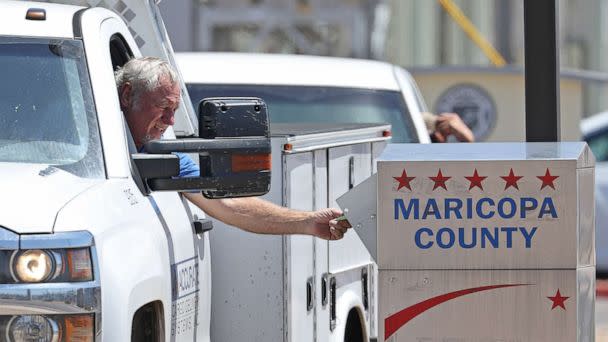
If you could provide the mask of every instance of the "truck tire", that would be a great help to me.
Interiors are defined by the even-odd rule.
[[[363,342],[363,330],[361,325],[361,321],[358,314],[356,309],[352,309],[349,313],[347,320],[346,328],[345,329],[344,342]]]

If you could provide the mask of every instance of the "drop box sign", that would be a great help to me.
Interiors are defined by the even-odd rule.
[[[563,149],[542,144],[528,146],[511,144],[479,144],[478,151],[467,149],[466,154],[459,150],[457,144],[424,147],[408,161],[403,161],[408,147],[393,146],[383,155],[388,157],[378,162],[378,262],[381,269],[514,269],[573,268],[594,264],[593,229],[593,167],[593,160],[583,143],[566,145]],[[499,155],[505,159],[496,160]]]

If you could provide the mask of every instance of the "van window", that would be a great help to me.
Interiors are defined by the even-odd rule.
[[[0,162],[30,163],[43,164],[60,168],[80,177],[95,178],[105,177],[99,134],[82,41],[75,40],[57,40],[21,38],[0,38],[0,64],[2,71],[0,82]]]

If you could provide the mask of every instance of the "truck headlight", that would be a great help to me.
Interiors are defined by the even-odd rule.
[[[60,314],[53,315],[28,315],[0,316],[0,341],[15,342],[45,342],[76,341],[83,342],[90,341],[94,341],[95,332],[95,319],[93,314],[64,315]]]
[[[14,316],[9,322],[7,328],[7,336],[9,337],[9,341],[39,341],[58,342],[60,335],[59,324],[52,319],[44,316],[36,315],[26,315],[22,316]]]
[[[42,250],[26,250],[28,251],[18,252],[14,255],[13,263],[13,275],[16,280],[29,283],[36,282],[42,282],[49,278],[54,268],[54,260],[48,253]]]
[[[93,280],[93,273],[91,256],[89,248],[77,248],[75,249],[61,249],[43,250],[39,249],[25,250],[18,250],[13,252],[10,263],[10,272],[12,277],[15,282],[31,283],[50,282],[62,282],[89,281]]]

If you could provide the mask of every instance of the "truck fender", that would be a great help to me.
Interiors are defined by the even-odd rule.
[[[160,303],[160,306],[151,306],[158,310],[154,310],[158,314],[157,318],[155,331],[159,332],[161,340],[166,336],[162,336],[163,332],[169,331],[171,330],[167,330],[171,321],[171,303],[168,302],[159,297],[154,298],[148,295],[150,293],[155,293],[159,294],[167,288],[162,282],[167,280],[162,277],[158,276],[144,279],[133,287],[129,297],[129,311],[128,315],[129,319],[129,331],[133,339],[133,325],[135,321],[135,317],[140,309],[154,302]]]
[[[113,328],[103,330],[104,340],[115,341],[128,339],[131,335],[131,327],[134,313],[141,307],[150,302],[159,300],[163,303],[164,318],[171,317],[171,303],[167,303],[171,298],[170,268],[166,241],[161,229],[152,229],[152,220],[145,222],[146,218],[136,224],[123,226],[116,229],[111,229],[100,239],[98,248],[101,267],[102,309],[104,313],[111,313],[111,315],[103,315],[102,326]],[[165,332],[168,327],[167,319],[165,319]],[[137,248],[132,247],[136,240]]]
[[[160,297],[149,296],[148,293],[155,293],[159,294],[167,290],[167,284],[162,284],[167,280],[160,276],[156,276],[144,279],[135,285],[132,289],[129,295],[129,317],[132,319],[136,311],[150,302],[159,301],[162,303],[164,311],[169,305]],[[169,316],[166,316],[167,312],[165,312],[165,317],[170,317],[170,311],[168,311]]]
[[[360,287],[359,283],[354,283],[344,287],[344,291],[338,296],[336,303],[336,329],[334,335],[333,341],[338,342],[343,342],[346,330],[347,319],[350,311],[355,309],[360,319],[364,318],[363,309],[363,305],[361,297]],[[362,320],[361,328],[366,338],[369,334],[364,321]]]

